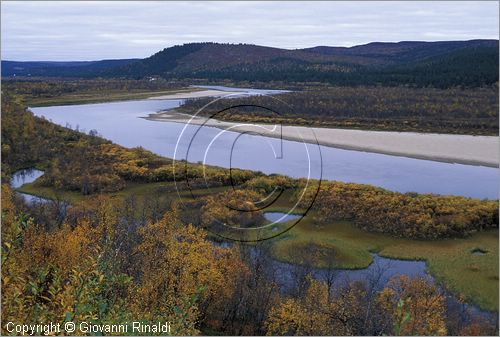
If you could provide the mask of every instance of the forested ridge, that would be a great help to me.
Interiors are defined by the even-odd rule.
[[[319,47],[291,50],[244,44],[192,43],[167,48],[147,58],[139,60],[113,60],[93,62],[88,64],[79,62],[64,64],[57,64],[38,62],[20,62],[2,61],[2,76],[26,76],[83,77],[87,78],[104,77],[134,78],[157,77],[168,79],[204,79],[212,81],[230,80],[235,81],[251,81],[320,82],[338,86],[382,85],[387,86],[409,85],[417,87],[433,87],[440,88],[488,86],[498,82],[498,40],[472,40],[466,41],[375,43],[347,48],[335,47]]]
[[[41,77],[45,76],[54,77],[78,77],[74,74],[88,73],[90,75],[96,75],[103,70],[112,67],[122,66],[132,62],[137,61],[137,59],[120,59],[116,60],[89,61],[59,62],[55,61],[49,62],[38,61],[32,62],[2,61],[2,76],[28,76]]]

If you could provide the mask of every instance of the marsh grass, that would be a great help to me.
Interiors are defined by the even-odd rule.
[[[498,277],[499,273],[498,262],[498,230],[476,233],[466,238],[429,241],[394,238],[383,234],[365,232],[347,221],[338,221],[326,224],[317,222],[314,218],[314,213],[311,213],[282,237],[278,240],[274,240],[272,252],[275,258],[281,261],[296,263],[294,257],[301,251],[305,251],[308,244],[313,243],[327,249],[335,251],[335,263],[338,268],[354,269],[367,267],[373,260],[370,253],[375,252],[384,257],[399,259],[416,260],[426,261],[429,273],[449,291],[456,296],[463,296],[467,302],[476,303],[481,309],[498,311]],[[321,258],[313,262],[315,267],[326,267],[332,262]],[[475,249],[480,249],[489,253],[484,255],[474,255],[470,253]]]

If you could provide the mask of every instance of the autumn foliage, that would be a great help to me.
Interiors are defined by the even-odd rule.
[[[360,227],[369,231],[387,233],[398,237],[428,239],[462,236],[475,232],[491,228],[498,228],[498,201],[473,199],[457,196],[442,196],[429,194],[403,193],[394,192],[372,186],[366,185],[337,182],[323,182],[319,194],[315,195],[316,189],[310,189],[305,200],[306,205],[311,198],[315,198],[314,207],[323,221],[330,221],[336,219],[347,219],[352,220]]]

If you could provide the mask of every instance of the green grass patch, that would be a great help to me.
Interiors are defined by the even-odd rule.
[[[370,254],[373,251],[379,251],[389,238],[388,236],[377,234],[368,233],[357,228],[347,221],[339,221],[328,224],[324,224],[319,222],[314,219],[314,212],[311,212],[290,230],[273,243],[273,254],[276,259],[286,262],[296,262],[293,257],[296,250],[303,250],[307,245],[311,243],[328,247],[335,252],[336,265],[340,268],[351,269],[366,268],[373,260]],[[315,267],[326,267],[331,264],[330,260],[321,258],[313,262]]]
[[[391,258],[426,261],[429,273],[449,291],[456,296],[463,296],[467,302],[476,303],[481,309],[498,311],[498,279],[499,271],[498,230],[476,233],[466,238],[428,241],[401,239],[382,234],[365,232],[347,221],[338,221],[330,223],[322,223],[315,220],[314,213],[311,213],[283,236],[273,240],[272,252],[275,258],[284,262],[299,263],[304,259],[295,257],[310,253],[310,244],[320,246],[322,250],[331,249],[334,253],[329,254],[324,252],[312,261],[315,267],[327,267],[332,263],[328,258],[333,256],[337,267],[346,269],[365,268],[372,262],[371,252],[377,252],[382,256]],[[473,251],[478,249],[485,251],[485,255],[474,255]]]
[[[123,200],[128,197],[133,196],[140,200],[147,196],[157,192],[160,189],[169,189],[163,191],[163,194],[167,193],[169,197],[183,201],[191,201],[193,196],[196,198],[215,193],[221,192],[231,187],[227,186],[223,186],[209,189],[197,189],[190,191],[181,191],[178,195],[174,182],[139,183],[130,183],[129,181],[124,189],[116,192],[104,193],[105,194],[116,200]],[[89,197],[77,191],[58,190],[51,187],[40,186],[36,181],[32,183],[25,184],[16,190],[20,192],[48,199],[61,200],[69,202],[70,204],[79,202]]]
[[[475,234],[463,239],[454,239],[435,241],[419,241],[395,242],[387,246],[380,252],[381,256],[408,259],[422,259],[427,261],[429,272],[451,292],[456,295],[461,295],[469,302],[475,303],[482,309],[498,311],[499,283],[499,245],[498,230]],[[483,255],[474,255],[473,251],[478,248],[487,252]]]
[[[57,199],[66,201],[70,203],[77,203],[89,197],[89,196],[84,195],[77,191],[58,190],[51,187],[47,187],[41,186],[35,182],[24,185],[16,190],[20,192],[37,196],[48,199]],[[158,183],[128,183],[124,189],[117,192],[107,193],[104,194],[117,199],[124,199],[128,196],[133,195],[140,198],[152,193],[158,189],[158,188],[173,187],[173,183],[160,182]]]
[[[61,190],[57,190],[53,188],[40,186],[35,182],[26,184],[16,189],[16,191],[35,196],[41,197],[47,199],[58,200],[62,200],[71,203],[76,203],[84,199],[86,197],[80,193],[71,191]]]

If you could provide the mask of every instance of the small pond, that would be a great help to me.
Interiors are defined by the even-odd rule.
[[[373,258],[373,262],[366,268],[362,269],[334,269],[333,276],[337,285],[342,286],[354,281],[367,281],[373,286],[378,289],[383,288],[392,277],[398,275],[406,275],[410,277],[423,277],[432,280],[432,278],[426,271],[426,263],[422,261],[402,260],[388,258],[382,257],[376,254],[372,254]],[[281,262],[274,260],[272,265],[277,271],[278,279],[281,285],[284,289],[288,289],[293,285],[293,281],[297,271],[297,265]],[[332,270],[325,268],[312,268],[311,273],[316,279],[323,280],[332,276]]]
[[[488,251],[480,248],[474,248],[471,252],[472,255],[480,256],[484,255],[488,253]]]
[[[44,174],[44,172],[40,170],[34,169],[30,168],[32,169],[24,169],[17,171],[13,174],[10,182],[10,186],[15,189],[20,187],[25,184],[33,182]]]
[[[23,169],[15,172],[12,176],[10,183],[11,188],[15,189],[19,188],[24,185],[33,182],[43,175],[44,173],[43,171],[32,168],[28,169]],[[19,195],[22,196],[27,203],[42,202],[46,202],[49,200],[40,197],[20,192],[15,192]]]
[[[334,284],[334,289],[345,286],[354,281],[360,281],[367,282],[368,287],[379,290],[386,286],[390,279],[399,275],[406,275],[410,277],[420,277],[425,279],[432,283],[436,281],[427,271],[427,266],[425,261],[396,259],[383,257],[377,254],[372,254],[373,261],[367,268],[359,269],[317,268],[305,267],[295,264],[278,261],[266,253],[267,249],[263,249],[258,245],[243,245],[243,249],[249,250],[249,254],[254,258],[264,257],[267,262],[266,275],[275,279],[284,294],[291,293],[295,290],[297,278],[305,273],[310,274],[316,279],[324,281],[333,280]],[[493,322],[496,322],[497,312],[484,311],[472,304],[465,304],[466,307],[471,310],[471,313],[479,315]],[[448,305],[461,305],[457,298],[442,288],[444,294]],[[222,240],[213,243],[220,247],[227,248],[232,246],[235,242]]]

